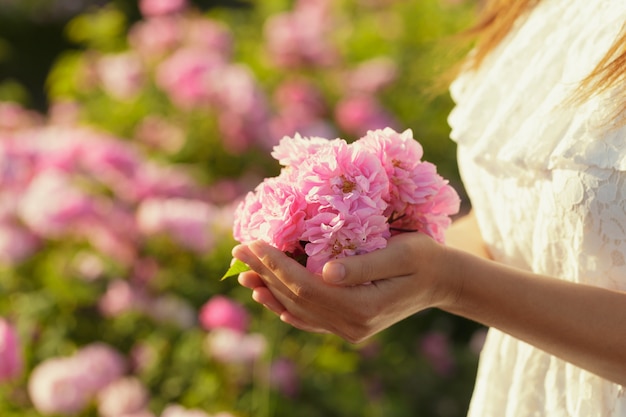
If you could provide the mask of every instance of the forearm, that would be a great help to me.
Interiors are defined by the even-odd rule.
[[[449,247],[448,254],[455,262],[446,262],[448,274],[452,277],[454,291],[439,308],[498,329],[578,366],[615,382],[626,385],[626,293],[568,282],[548,277],[540,276],[493,262],[483,260]]]

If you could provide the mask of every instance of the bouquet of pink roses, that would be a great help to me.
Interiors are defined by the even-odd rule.
[[[319,273],[326,262],[332,259],[369,252],[385,247],[389,238],[396,233],[410,231],[422,232],[443,243],[445,230],[451,223],[450,216],[458,212],[460,203],[458,195],[445,179],[438,175],[435,165],[421,160],[423,153],[421,145],[413,138],[411,129],[399,133],[390,128],[370,132],[349,145],[344,139],[305,138],[298,135],[283,138],[271,154],[283,167],[278,176],[266,179],[240,203],[235,213],[234,238],[242,243],[263,240],[300,261],[311,271]]]

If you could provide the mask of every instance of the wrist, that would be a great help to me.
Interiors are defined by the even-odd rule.
[[[433,259],[432,275],[434,284],[432,294],[432,306],[445,310],[454,310],[461,303],[463,292],[465,276],[465,268],[462,264],[466,254],[459,250],[444,245],[440,245],[439,256]]]

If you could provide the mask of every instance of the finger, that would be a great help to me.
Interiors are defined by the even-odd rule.
[[[243,286],[250,289],[254,289],[258,287],[264,287],[265,285],[262,279],[256,272],[252,271],[245,271],[247,272],[240,273],[238,277],[238,282]]]
[[[257,276],[269,290],[278,303],[286,309],[296,313],[304,310],[299,304],[298,296],[299,290],[294,290],[287,285],[291,285],[297,288],[305,284],[303,280],[315,281],[320,282],[319,278],[312,274],[296,261],[288,257],[281,251],[263,242],[259,241],[248,245],[240,245],[233,249],[233,256],[250,266]],[[245,284],[256,285],[255,279],[246,274],[242,278]],[[298,284],[292,285],[295,280]]]
[[[299,296],[304,288],[308,288],[319,287],[322,283],[319,277],[309,271],[295,260],[287,256],[281,251],[262,241],[255,241],[247,247],[256,258],[251,267],[257,271],[270,286],[287,289],[290,294],[285,293],[286,295],[295,296]]]
[[[280,298],[280,302],[284,304],[285,299],[290,297],[291,292],[280,279],[276,277],[273,270],[267,267],[259,255],[252,252],[249,245],[238,245],[233,249],[232,253],[234,257],[247,264],[262,282],[263,286],[271,287],[275,297]],[[265,243],[261,243],[269,248],[273,253],[272,259],[285,258],[279,262],[281,263],[292,261],[297,267],[303,268],[298,263],[285,255],[280,251]],[[256,284],[247,280],[255,280],[246,275],[242,278],[246,284]],[[274,265],[274,259],[270,263]]]
[[[295,316],[291,314],[287,311],[284,311],[280,316],[281,321],[294,327],[301,330],[314,333],[326,334],[330,334],[331,332],[323,328],[314,326],[307,323],[299,319]]]
[[[410,241],[416,237],[417,233],[406,233],[390,239],[386,247],[366,254],[351,256],[331,261],[324,266],[322,275],[324,280],[329,283],[345,286],[358,285],[374,281],[407,275],[411,273],[416,254]]]
[[[253,290],[252,299],[265,307],[279,316],[286,310],[284,306],[280,303],[268,288],[264,287],[259,287]]]

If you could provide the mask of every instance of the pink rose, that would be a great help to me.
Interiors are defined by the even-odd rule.
[[[299,241],[305,227],[304,222],[307,208],[306,203],[302,195],[292,182],[283,180],[283,176],[267,179],[256,188],[254,193],[250,193],[238,207],[235,214],[235,220],[233,228],[235,237],[238,241],[248,243],[260,239],[268,242],[282,251],[293,252],[299,248]]]
[[[457,194],[437,172],[434,165],[421,160],[422,148],[413,138],[410,130],[399,133],[390,128],[373,131],[350,145],[343,139],[306,138],[299,135],[284,137],[271,154],[283,167],[278,176],[266,179],[240,203],[235,213],[233,232],[235,239],[245,244],[257,240],[264,240],[306,265],[310,271],[319,272],[328,260],[366,253],[385,247],[392,233],[411,230],[424,232],[441,242],[445,231],[451,222],[450,217],[458,211],[460,202]]]
[[[16,330],[9,322],[4,319],[0,318],[0,382],[11,380],[17,377],[22,371],[23,364],[21,350]]]
[[[285,136],[280,141],[273,149],[271,156],[275,159],[283,166],[287,167],[292,166],[297,167],[313,156],[322,149],[329,146],[335,146],[335,143],[323,137],[304,137],[297,133],[293,137]]]
[[[319,209],[328,209],[341,213],[359,212],[363,209],[369,209],[373,212],[382,212],[387,206],[386,199],[389,192],[389,181],[379,159],[371,153],[354,146],[350,146],[343,140],[333,141],[332,146],[327,146],[319,150],[312,156],[305,161],[298,171],[297,182],[297,187],[305,196],[306,201],[316,208],[309,213],[316,214]]]
[[[321,273],[324,264],[330,260],[355,255],[367,253],[386,247],[387,240],[390,236],[389,227],[386,216],[379,214],[373,214],[371,210],[356,210],[350,214],[338,214],[331,212],[322,212],[306,222],[306,230],[301,239],[308,241],[304,247],[308,256],[306,267],[312,272]]]
[[[199,320],[202,326],[207,330],[212,330],[218,328],[226,328],[243,333],[247,330],[249,322],[249,317],[248,313],[242,305],[225,296],[215,295],[202,306],[199,315]]]

